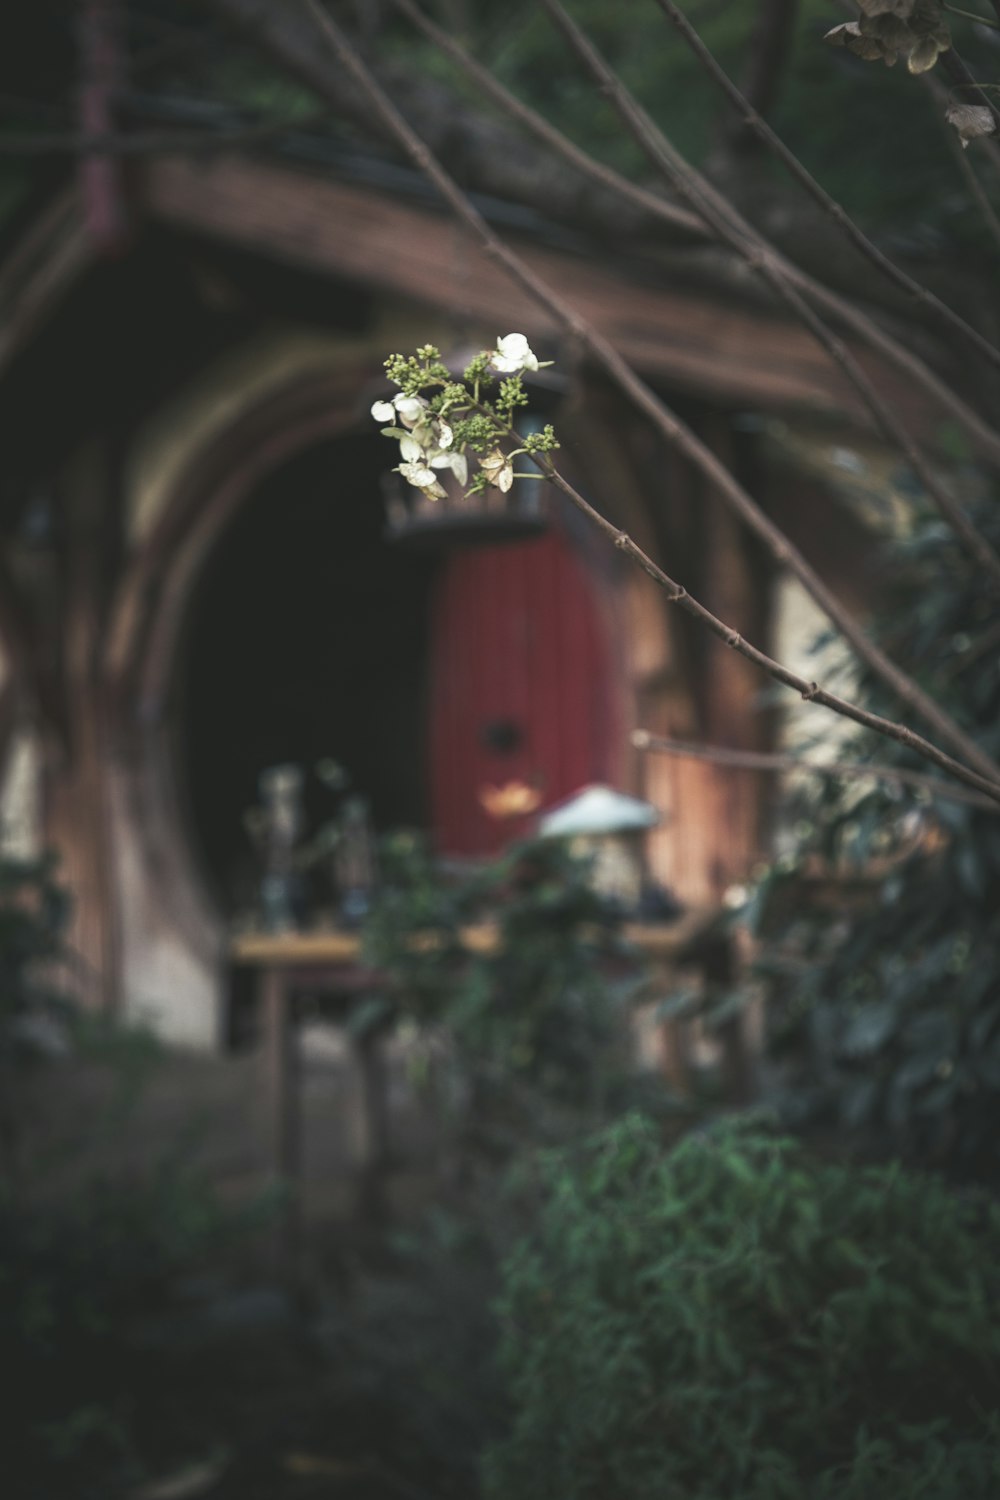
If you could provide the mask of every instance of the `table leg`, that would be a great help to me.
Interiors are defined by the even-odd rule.
[[[384,1048],[386,1037],[380,1030],[375,1029],[364,1036],[358,1043],[356,1052],[361,1074],[364,1127],[364,1158],[361,1171],[361,1211],[364,1218],[373,1222],[379,1222],[385,1214],[384,1183],[390,1153],[388,1099],[388,1080]]]
[[[269,1108],[271,1171],[283,1193],[278,1251],[290,1270],[294,1270],[298,1252],[301,1177],[301,1152],[299,1106],[299,1073],[291,990],[287,971],[276,966],[262,970],[261,987],[263,1007],[264,1050]]]

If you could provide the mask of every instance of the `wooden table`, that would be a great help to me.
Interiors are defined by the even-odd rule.
[[[245,932],[233,936],[230,947],[231,963],[257,970],[257,997],[262,1015],[263,1055],[268,1102],[272,1172],[286,1194],[282,1233],[283,1252],[294,1260],[297,1254],[301,1163],[301,1124],[299,1102],[299,1059],[295,1036],[294,994],[305,983],[352,999],[377,985],[379,975],[363,964],[361,938],[357,932],[330,929],[281,933]],[[621,934],[643,957],[665,966],[690,959],[718,924],[719,910],[693,909],[669,924],[625,924]],[[369,1168],[377,1169],[386,1150],[387,1126],[380,1054],[375,1038],[358,1046],[364,1089],[364,1104]],[[461,945],[471,954],[490,954],[499,946],[499,928],[493,923],[481,923],[461,929]],[[414,950],[431,950],[444,940],[442,934],[430,931],[413,935]]]

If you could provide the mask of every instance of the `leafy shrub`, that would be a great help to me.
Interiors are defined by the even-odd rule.
[[[794,856],[767,879],[755,902],[764,935],[772,1045],[784,1066],[790,1121],[825,1120],[918,1159],[956,1172],[1000,1180],[1000,928],[995,920],[1000,892],[1000,820],[995,811],[941,798],[916,800],[880,786],[830,783],[815,790],[804,804]],[[893,545],[893,568],[902,581],[894,610],[881,623],[882,642],[993,756],[1000,756],[1000,653],[997,649],[996,603],[989,586],[939,520],[925,519],[905,542]],[[839,882],[843,899],[831,903],[810,897],[816,864]],[[973,512],[994,545],[1000,544],[1000,514],[994,503]],[[920,764],[908,751],[880,749],[878,760],[912,768]],[[891,705],[868,683],[867,700],[883,712]]]
[[[135,1477],[138,1463],[134,1447],[136,1332],[143,1319],[168,1308],[170,1278],[200,1262],[207,1248],[236,1229],[235,1216],[224,1214],[203,1184],[178,1164],[168,1160],[133,1181],[91,1180],[58,1203],[45,1202],[0,1184],[0,1371],[10,1432],[5,1459],[11,1496],[104,1496],[112,1482]]]
[[[614,916],[587,882],[587,867],[555,840],[535,840],[516,844],[494,862],[460,881],[444,882],[423,846],[410,836],[396,835],[383,846],[383,882],[365,930],[367,956],[387,976],[387,994],[372,1014],[382,1020],[386,1011],[445,1023],[480,1083],[516,1079],[558,1095],[586,1096],[593,1088],[614,1030],[612,986],[602,971],[602,961],[615,955]],[[496,951],[469,955],[461,946],[460,925],[485,914],[498,926]],[[435,942],[420,941],[433,931]]]
[[[62,956],[63,933],[69,913],[69,900],[65,890],[56,879],[56,858],[47,854],[37,859],[0,857],[0,1019],[6,1025],[41,1003],[64,1003],[61,996],[54,993],[41,977],[40,967]]]
[[[473,877],[446,882],[423,836],[402,829],[383,838],[379,848],[380,877],[364,927],[364,947],[367,958],[387,978],[386,991],[372,1019],[382,1020],[385,1012],[404,1013],[421,1021],[440,1020],[463,957],[458,935],[462,923],[470,919],[479,893],[479,882]],[[434,942],[421,941],[429,933],[435,934]]]
[[[587,884],[587,867],[556,840],[538,840],[514,846],[495,868],[491,898],[500,936],[495,952],[479,956],[467,970],[449,1008],[449,1021],[461,1046],[499,1079],[520,1078],[556,1094],[584,1096],[595,1087],[605,1067],[613,1032],[613,991],[601,963],[614,953],[614,918],[603,899]]]
[[[88,1164],[88,1153],[126,1128],[139,1093],[161,1053],[152,1036],[77,1012],[50,979],[65,954],[63,934],[70,906],[56,878],[56,857],[47,854],[37,861],[0,858],[0,1379],[6,1423],[1,1492],[12,1500],[102,1500],[142,1474],[134,1432],[138,1395],[136,1373],[142,1361],[137,1333],[145,1319],[169,1312],[171,1278],[199,1263],[206,1250],[252,1226],[252,1216],[221,1207],[200,1177],[185,1165],[186,1139],[163,1144],[142,1171],[113,1176]],[[92,1098],[80,1118],[72,1118],[68,1138],[35,1129],[40,1117],[68,1115],[65,1103],[53,1100],[63,1086],[63,1070],[83,1065],[102,1075],[101,1103]]]
[[[537,1232],[518,1246],[505,1267],[501,1361],[515,1409],[510,1435],[487,1457],[487,1497],[523,1499],[721,1500],[881,1500],[891,1496],[985,1500],[1000,1493],[1000,1212],[980,1199],[954,1197],[941,1183],[895,1166],[861,1168],[811,1161],[796,1144],[740,1122],[690,1137],[667,1156],[653,1128],[633,1115],[597,1136],[574,1156],[553,1153],[542,1170],[545,1200]]]

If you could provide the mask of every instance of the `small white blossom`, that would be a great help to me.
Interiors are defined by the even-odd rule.
[[[425,468],[450,468],[465,483],[467,479],[467,462],[464,456],[451,448],[455,438],[449,423],[439,419],[426,418],[425,410],[420,408],[420,415],[427,419],[416,422],[412,427],[391,426],[382,429],[382,434],[400,442],[400,457],[404,463],[419,465]],[[408,408],[405,415],[412,415],[412,409]]]
[[[738,910],[744,907],[749,899],[749,891],[746,885],[739,884],[733,884],[727,887],[723,895],[723,905],[730,910]]]
[[[425,445],[421,438],[419,430],[412,432],[397,426],[382,428],[382,435],[400,441],[400,455],[402,460],[409,463],[425,463]]]
[[[503,492],[510,491],[513,481],[513,469],[511,461],[497,448],[491,453],[480,460],[480,464],[489,484],[498,488]]]
[[[374,402],[371,408],[371,416],[378,422],[393,422],[395,419],[395,408],[392,402],[381,400]]]
[[[426,459],[427,464],[436,469],[449,469],[454,473],[460,484],[465,485],[468,479],[468,466],[465,454],[457,451],[449,451],[437,450],[427,454]]]
[[[424,421],[428,405],[427,401],[418,396],[407,396],[400,393],[394,397],[393,405],[401,420],[407,427],[414,427]]]
[[[490,363],[495,371],[505,374],[514,374],[524,370],[538,371],[539,361],[532,351],[525,336],[519,333],[512,333],[497,339],[497,350],[490,354]]]
[[[411,486],[421,491],[430,498],[437,499],[446,498],[446,492],[438,481],[433,470],[418,462],[404,462],[399,465],[398,471]]]
[[[968,148],[970,141],[979,137],[992,134],[996,131],[996,122],[992,111],[988,106],[965,104],[953,104],[947,109],[945,118],[957,131],[963,148]]]

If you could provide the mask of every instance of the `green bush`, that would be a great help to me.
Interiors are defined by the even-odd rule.
[[[611,1062],[619,1010],[611,970],[622,961],[617,915],[588,883],[588,867],[556,840],[534,839],[513,844],[501,856],[461,880],[444,880],[424,845],[412,835],[396,834],[382,844],[382,882],[365,929],[365,952],[385,978],[385,992],[358,1017],[358,1024],[403,1016],[445,1024],[478,1084],[508,1092],[513,1081],[562,1099],[595,1099]],[[499,939],[495,951],[470,954],[462,948],[461,925],[486,918],[496,924]],[[430,931],[438,938],[432,946],[413,942]]]
[[[135,1375],[144,1363],[139,1333],[145,1320],[169,1315],[172,1278],[203,1265],[206,1252],[225,1243],[241,1226],[235,1214],[221,1209],[204,1183],[177,1163],[167,1159],[130,1181],[89,1180],[56,1204],[25,1197],[0,1179],[0,1372],[8,1424],[5,1495],[53,1500],[100,1500],[142,1472],[134,1432],[139,1398]]]
[[[955,1197],[941,1182],[894,1166],[868,1168],[816,1162],[792,1142],[738,1121],[691,1137],[666,1155],[653,1127],[633,1116],[597,1136],[575,1155],[551,1154],[542,1169],[545,1202],[536,1234],[521,1243],[504,1268],[501,1363],[514,1409],[509,1435],[486,1459],[486,1494],[493,1500],[608,1500],[782,1500],[993,1499],[1000,1491],[1000,1209],[978,1197]]]
[[[930,801],[877,784],[829,783],[818,785],[803,801],[794,854],[758,887],[752,912],[764,944],[760,972],[769,989],[769,1038],[785,1087],[783,1106],[790,1126],[819,1122],[958,1176],[1000,1181],[1000,1020],[1000,819],[988,810],[941,798]],[[924,516],[887,553],[896,589],[878,631],[881,642],[994,758],[1000,755],[1000,654],[997,650],[996,601],[986,580],[938,518]],[[817,868],[842,880],[840,902],[810,900],[810,872]],[[1000,511],[992,497],[969,511],[994,546],[1000,545]],[[906,749],[873,751],[858,740],[855,754],[913,770],[921,763]],[[879,712],[893,712],[889,699],[866,680],[864,700]],[[867,894],[851,898],[851,883],[868,880]]]

